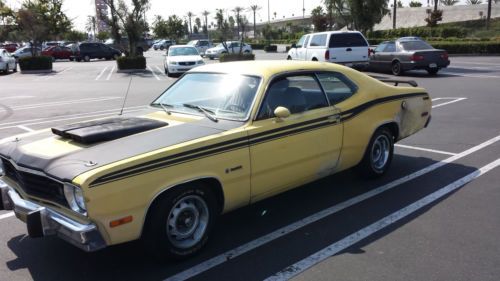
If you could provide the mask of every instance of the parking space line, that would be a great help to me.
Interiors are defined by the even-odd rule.
[[[32,129],[22,125],[18,125],[17,127],[21,129],[26,131],[31,132],[36,131]]]
[[[44,79],[42,80],[48,80],[54,78],[56,75],[61,74],[74,68],[72,67],[66,67],[68,68],[64,68],[62,71],[54,73],[52,73],[54,74],[47,77]]]
[[[15,215],[14,212],[10,212],[0,215],[0,220],[5,219],[11,217]]]
[[[164,69],[163,71],[157,66],[154,67],[161,73],[164,73]]]
[[[399,210],[352,234],[342,239],[288,267],[270,277],[265,279],[265,281],[275,281],[288,280],[317,264],[344,250],[379,231],[397,222],[460,188],[483,175],[500,165],[500,159],[498,159],[440,189],[421,199]]]
[[[432,164],[426,167],[388,183],[333,206],[318,212],[300,220],[280,228],[272,232],[209,259],[168,278],[164,281],[182,280],[186,280],[211,269],[229,260],[237,257],[268,243],[273,241],[290,233],[317,221],[371,198],[391,189],[421,176],[476,152],[497,142],[500,140],[500,135],[462,152],[458,154]]]
[[[500,78],[500,74],[499,76],[483,75],[471,75],[466,73],[450,72],[445,71],[441,73],[452,76],[464,77],[473,78]]]
[[[0,98],[0,100],[11,99],[23,99],[28,98],[32,98],[35,96],[13,96],[11,97],[6,97]]]
[[[114,71],[116,66],[114,65],[110,71],[106,78],[106,81],[109,81]]]
[[[468,99],[466,98],[457,98],[451,101],[446,102],[437,104],[438,105],[433,105],[432,108],[436,108],[439,107],[453,103],[459,102],[460,101]]]
[[[158,81],[161,80],[149,65],[148,68],[154,76]]]
[[[21,110],[38,108],[55,106],[73,104],[83,103],[98,102],[106,101],[108,100],[121,99],[121,97],[102,97],[100,98],[91,98],[75,100],[66,101],[58,102],[43,103],[37,104],[18,106],[12,107],[9,109],[16,110]],[[4,109],[0,109],[0,112],[6,110]]]
[[[450,155],[452,156],[457,155],[457,153],[453,153],[444,151],[431,149],[419,147],[413,146],[404,145],[400,144],[396,144],[394,145],[398,147],[410,149],[423,151],[435,153],[440,154]]]
[[[96,81],[99,80],[106,70],[107,70],[108,66],[106,66],[98,75],[95,79]]]

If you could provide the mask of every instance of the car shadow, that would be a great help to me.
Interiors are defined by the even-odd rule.
[[[140,242],[136,241],[111,247],[92,253],[86,253],[55,237],[37,239],[21,236],[12,237],[6,244],[16,257],[6,263],[9,270],[14,271],[27,268],[33,280],[162,280],[173,275],[292,223],[379,187],[437,162],[431,158],[395,155],[391,169],[384,177],[373,180],[362,180],[356,171],[350,170],[325,178],[221,216],[213,230],[209,242],[200,254],[187,260],[178,262],[158,261],[151,258],[145,253]],[[231,259],[227,256],[228,262],[214,268],[202,276],[200,280],[261,280],[288,266],[310,254],[333,243],[402,208],[441,188],[445,185],[477,169],[455,163],[451,163],[438,170],[359,203],[307,226],[308,236],[298,236],[292,233],[254,250],[248,255]],[[348,248],[344,252],[363,254],[362,247],[385,236],[415,219],[445,199],[441,199],[370,237]]]

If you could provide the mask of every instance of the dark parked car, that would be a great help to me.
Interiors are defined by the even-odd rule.
[[[387,71],[391,70],[394,75],[402,75],[404,71],[413,70],[426,70],[431,75],[435,75],[442,68],[446,68],[450,63],[447,52],[445,50],[435,49],[429,44],[420,38],[416,37],[402,37],[395,41],[387,41],[383,42],[374,49],[370,56],[370,61],[369,65],[371,70]]]
[[[65,59],[74,60],[70,57],[74,54],[73,53],[71,49],[67,47],[57,46],[53,46],[47,48],[42,51],[42,55],[52,57],[53,61],[57,59]]]
[[[128,38],[121,38],[121,41],[117,44],[114,39],[108,39],[104,44],[115,49],[119,50],[123,53],[126,54],[128,53],[129,43]],[[150,46],[145,38],[141,40],[139,40],[136,44],[136,54],[139,55],[143,55],[143,53],[149,50]]]
[[[7,50],[9,53],[13,53],[14,52],[18,49],[18,45],[15,43],[3,43],[5,44],[0,44],[0,48]]]
[[[121,52],[118,50],[110,47],[102,43],[81,43],[78,47],[76,53],[69,58],[79,61],[83,60],[87,62],[95,58],[99,59],[103,59],[103,58],[107,60],[111,59],[115,59],[121,56]]]

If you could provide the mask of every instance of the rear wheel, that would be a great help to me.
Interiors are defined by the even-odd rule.
[[[91,61],[90,60],[90,56],[86,55],[84,57],[84,61],[87,62]]]
[[[363,159],[358,167],[359,172],[366,178],[372,178],[379,177],[386,173],[391,163],[393,157],[394,143],[394,137],[392,133],[389,129],[383,127],[378,129],[377,130],[372,137],[366,150]]]
[[[401,67],[401,65],[399,61],[396,61],[392,63],[391,70],[393,75],[398,76],[402,75],[403,71]]]
[[[289,56],[288,55],[287,60],[292,60],[291,56]]]
[[[215,221],[217,214],[217,206],[215,197],[210,190],[201,184],[193,183],[180,186],[176,190],[168,191],[155,202],[149,211],[144,230],[142,240],[148,251],[159,258],[164,259],[182,259],[187,258],[199,252],[206,243],[208,239],[208,235]]]

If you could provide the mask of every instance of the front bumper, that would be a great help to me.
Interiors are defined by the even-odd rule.
[[[183,73],[188,71],[195,67],[203,65],[204,64],[198,64],[186,66],[184,65],[169,65],[171,64],[167,65],[168,71],[170,73],[174,74]]]
[[[98,230],[95,224],[83,224],[72,219],[51,209],[21,198],[14,188],[11,187],[1,179],[0,181],[0,210],[13,210],[17,218],[25,222],[27,226],[29,236],[34,238],[39,237],[55,235],[81,249],[88,252],[99,250],[107,246],[102,236]]]

